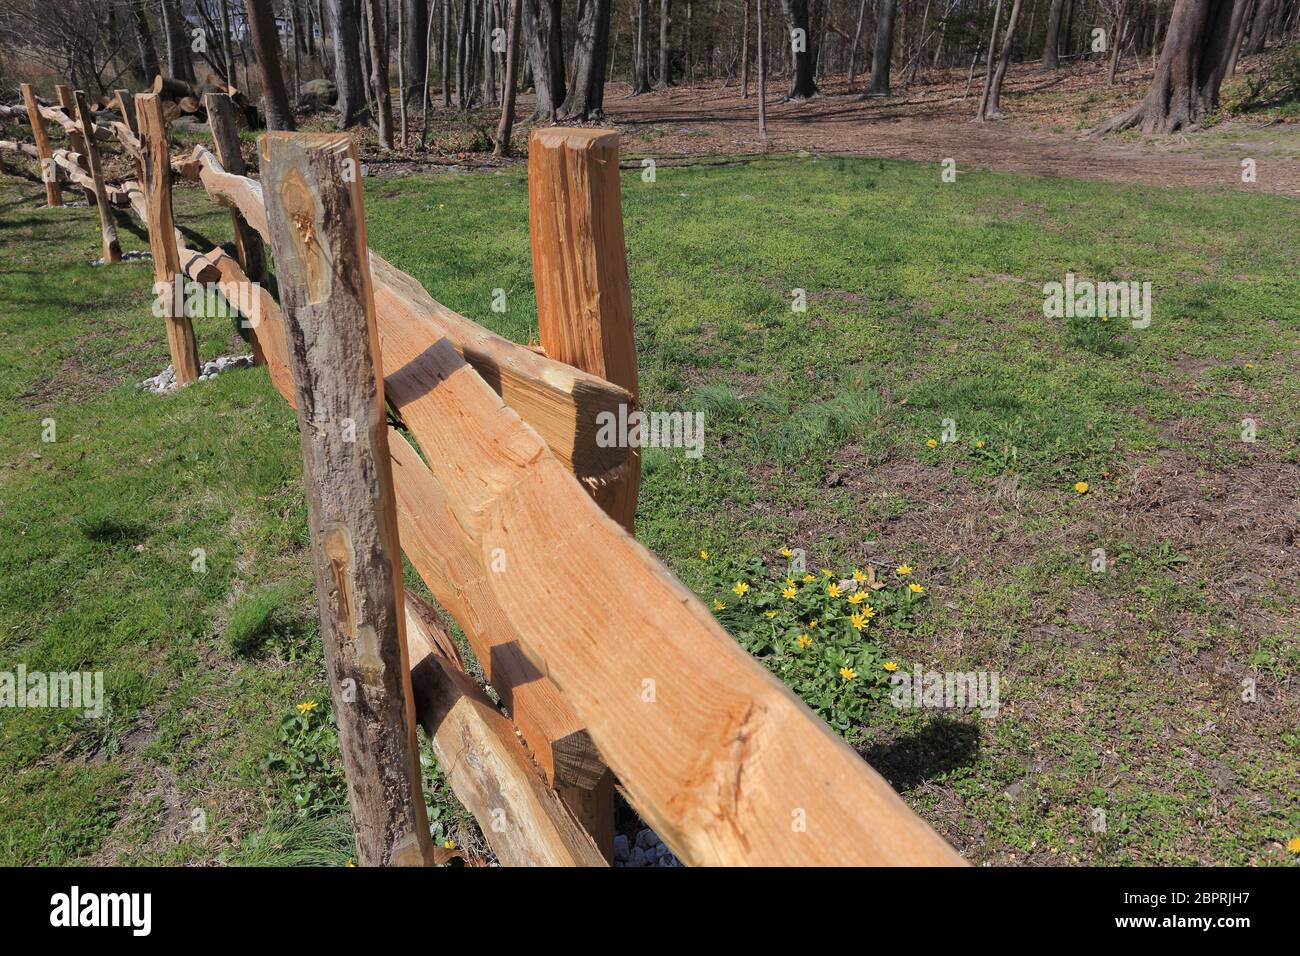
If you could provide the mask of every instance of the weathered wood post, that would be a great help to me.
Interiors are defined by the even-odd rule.
[[[299,422],[322,638],[347,778],[360,862],[365,865],[428,865],[434,859],[422,791],[404,613],[403,585],[384,396],[383,375],[370,276],[357,150],[346,134],[269,133],[261,139],[263,185]]]
[[[215,155],[227,173],[240,176],[247,176],[247,169],[240,149],[238,128],[233,99],[226,93],[209,92],[204,95],[204,102],[213,139]],[[237,210],[232,208],[231,213],[236,249],[236,257],[249,280],[264,284],[266,279],[265,256],[261,238]]]
[[[157,94],[136,94],[135,101],[142,154],[141,171],[148,215],[148,229],[155,281],[155,292],[162,300],[170,352],[178,385],[196,381],[200,373],[197,346],[192,324],[183,307],[177,308],[177,300],[184,301],[184,297],[175,295],[174,284],[184,281],[175,237],[171,196],[171,173],[166,121],[161,100]]]
[[[599,376],[628,390],[635,408],[637,393],[637,366],[621,206],[618,134],[612,131],[557,127],[534,130],[530,137],[528,169],[531,243],[541,344],[548,356]],[[605,512],[632,533],[640,481],[640,450],[632,447],[625,465],[588,489]],[[568,787],[560,791],[608,855],[612,856],[613,826],[612,775],[607,773],[598,786],[587,793]]]
[[[133,99],[127,90],[117,89],[115,93],[118,110],[122,115],[123,121],[132,133],[138,135],[138,129]]]
[[[91,134],[83,137],[85,153],[94,185],[94,192],[101,222],[102,245],[105,264],[121,261],[121,251],[117,236],[112,206],[108,199],[104,183],[101,160],[97,143],[93,134],[94,122],[84,91],[76,91],[75,98],[77,117],[84,130],[91,130]]]
[[[48,207],[62,206],[62,193],[58,180],[58,172],[53,160],[47,130],[33,91],[29,83],[21,83],[21,89],[32,130],[42,177],[45,187]]]
[[[68,118],[76,122],[78,118],[75,98],[71,90],[67,85],[60,84],[55,87],[60,107]],[[90,172],[86,155],[86,138],[81,131],[71,130],[68,134],[70,149],[80,157],[80,165],[83,171]],[[94,189],[83,187],[83,192],[88,205],[96,205],[97,199]],[[92,122],[90,137],[93,141],[94,135]]]
[[[637,364],[621,206],[618,133],[606,130],[553,127],[534,130],[530,137],[528,169],[531,241],[540,338],[547,355],[603,378],[630,391],[634,404],[637,397]],[[640,481],[640,451],[634,448],[625,466],[593,489],[593,496],[608,514],[632,532]]]

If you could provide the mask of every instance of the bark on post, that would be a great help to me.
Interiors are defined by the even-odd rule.
[[[117,236],[112,207],[106,192],[97,142],[93,134],[84,138],[84,147],[94,186],[93,192],[95,196],[101,222],[102,247],[105,264],[121,261],[121,251]],[[89,130],[94,128],[93,117],[84,91],[76,91],[75,98],[77,117],[83,128]]]
[[[118,110],[121,114],[124,122],[132,133],[138,135],[138,129],[134,107],[134,102],[129,91],[119,88],[115,93]]]
[[[162,302],[171,358],[178,384],[185,384],[197,380],[200,369],[193,327],[183,307],[176,309],[177,300],[184,301],[184,296],[175,295],[173,285],[183,281],[173,221],[171,195],[171,171],[166,122],[159,93],[136,94],[135,101],[142,159],[141,170],[148,217],[148,229],[156,292]]]
[[[379,345],[369,268],[357,149],[346,134],[269,134],[262,139],[264,189],[298,415],[323,645],[338,725],[360,861],[364,865],[429,865],[433,856],[422,792],[404,615],[405,607]]]
[[[29,83],[22,83],[21,89],[32,130],[42,177],[46,189],[47,207],[62,206],[62,193],[58,180],[57,169],[53,161],[47,130],[32,88]]]

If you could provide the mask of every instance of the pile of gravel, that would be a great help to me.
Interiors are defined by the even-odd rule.
[[[667,846],[657,836],[652,829],[646,828],[637,832],[633,841],[627,834],[616,834],[614,841],[614,865],[620,867],[682,867],[681,863]]]
[[[254,364],[254,355],[248,354],[235,356],[222,356],[203,365],[199,379],[201,381],[211,379],[224,372],[245,368],[251,368]],[[174,367],[169,364],[162,372],[141,382],[139,387],[157,394],[168,394],[178,388]]]
[[[122,254],[120,262],[127,262],[151,259],[151,253],[148,251],[131,250]],[[92,263],[93,266],[101,266],[105,265],[105,260],[101,257]]]

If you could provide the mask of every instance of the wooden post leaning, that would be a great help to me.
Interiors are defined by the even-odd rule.
[[[162,298],[170,352],[177,383],[182,385],[197,380],[200,368],[193,326],[183,307],[177,310],[176,302],[185,298],[174,294],[173,284],[183,281],[174,229],[171,196],[171,172],[166,122],[162,103],[157,94],[136,94],[135,102],[142,154],[141,171],[148,215],[148,230],[155,282],[155,294]]]
[[[364,865],[430,865],[434,859],[422,791],[405,623],[402,572],[385,409],[383,375],[369,268],[357,149],[346,134],[269,133],[262,140],[263,187],[281,297],[289,362],[294,380],[322,636],[358,846],[358,860]]]
[[[121,261],[122,256],[117,234],[112,205],[107,197],[98,145],[93,135],[83,138],[85,153],[93,182],[93,189],[101,223],[103,257],[105,264]],[[76,117],[84,129],[90,129],[94,127],[93,118],[84,91],[78,90],[75,95]]]
[[[52,158],[52,153],[44,120],[30,84],[22,83],[21,89],[28,115],[38,156],[42,180],[46,189],[47,207],[62,206],[62,193],[58,180],[58,172]]]
[[[60,107],[70,120],[74,122],[79,122],[75,98],[72,91],[67,85],[60,84],[55,87]],[[69,143],[69,148],[81,158],[80,165],[83,171],[90,172],[86,156],[86,139],[80,131],[70,128],[67,132]],[[95,205],[98,201],[95,191],[91,188],[83,188],[83,192],[88,205]],[[93,120],[87,128],[94,128]],[[91,140],[94,136],[92,131]]]

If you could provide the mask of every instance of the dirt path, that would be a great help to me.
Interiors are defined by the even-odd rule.
[[[1131,134],[1094,141],[1081,138],[1083,131],[1142,97],[1151,73],[1130,63],[1113,87],[1106,84],[1103,67],[1094,62],[1047,75],[1031,63],[1011,68],[1002,98],[1006,119],[981,125],[970,122],[980,94],[978,76],[968,98],[964,71],[937,72],[928,80],[897,89],[894,98],[865,100],[849,92],[844,76],[822,82],[823,96],[804,103],[780,103],[785,82],[777,80],[768,90],[769,152],[808,150],[935,162],[954,157],[960,167],[975,167],[1024,174],[1122,182],[1246,189],[1300,195],[1300,123],[1272,124],[1231,121],[1191,135],[1150,142]],[[605,93],[606,120],[624,131],[624,150],[663,155],[748,154],[758,152],[756,92],[743,101],[737,87],[712,83],[631,97],[626,84],[612,84]],[[1257,183],[1242,184],[1242,158],[1256,159]]]

